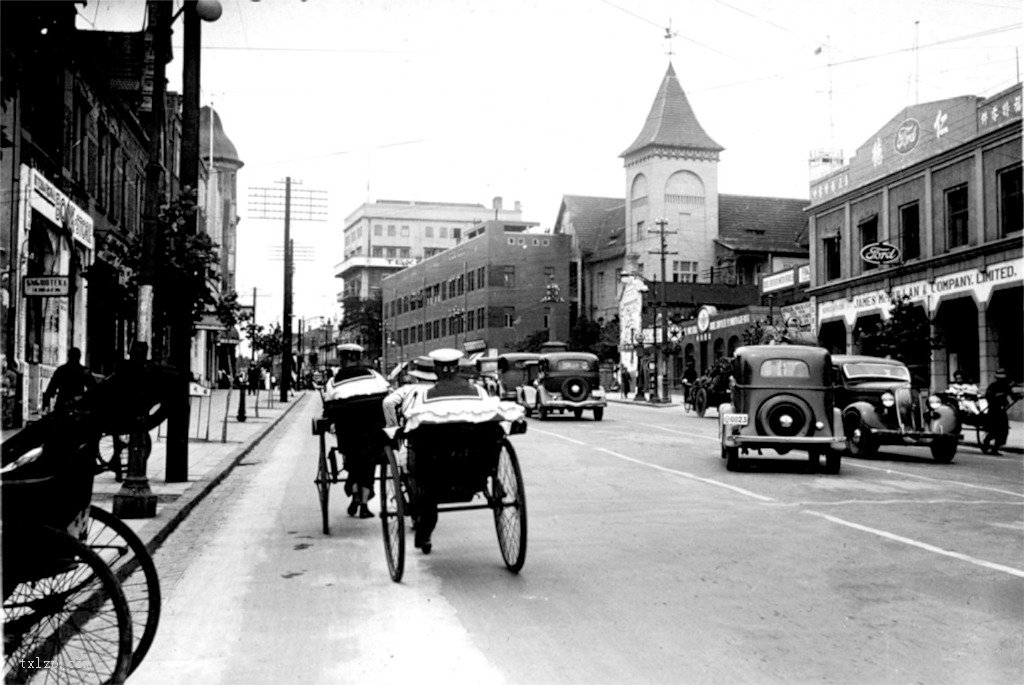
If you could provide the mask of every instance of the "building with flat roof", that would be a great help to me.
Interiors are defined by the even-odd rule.
[[[553,340],[566,340],[569,334],[567,301],[551,301],[552,283],[563,293],[567,293],[571,237],[530,231],[538,225],[530,222],[492,220],[484,222],[471,230],[471,237],[459,245],[381,279],[385,340],[384,362],[387,368],[442,346],[477,352],[494,348],[500,353],[516,349],[521,342],[534,335]]]
[[[985,388],[1000,366],[1018,383],[1024,375],[1021,351],[1024,320],[1024,258],[1022,254],[1022,88],[1020,83],[988,98],[969,95],[907,106],[865,141],[847,165],[811,183],[809,208],[810,276],[819,342],[834,352],[860,353],[862,337],[888,316],[893,297],[908,297],[930,320],[932,340],[941,344],[923,357],[933,390],[944,389],[957,368]]]
[[[521,221],[521,209],[518,200],[511,211],[504,209],[502,197],[494,197],[491,209],[481,204],[385,200],[362,204],[346,218],[343,234],[343,261],[335,266],[335,277],[342,280],[338,301],[348,297],[369,298],[374,290],[379,289],[382,278],[418,262],[438,254],[463,242],[467,231],[486,220]]]

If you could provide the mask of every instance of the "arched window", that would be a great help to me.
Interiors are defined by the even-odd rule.
[[[687,205],[694,205],[703,206],[705,202],[705,188],[701,178],[691,171],[677,171],[670,176],[666,183],[664,200],[666,204]]]

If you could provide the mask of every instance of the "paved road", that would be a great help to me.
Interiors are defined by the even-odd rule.
[[[919,450],[898,450],[871,461],[846,460],[838,477],[807,473],[804,460],[762,462],[749,472],[729,473],[718,456],[714,421],[667,409],[613,405],[603,421],[532,420],[529,434],[513,438],[522,462],[529,504],[529,549],[524,571],[516,577],[503,568],[491,520],[485,511],[442,515],[430,557],[409,548],[404,581],[393,585],[387,575],[378,521],[349,519],[340,500],[332,508],[333,535],[321,536],[313,480],[315,444],[307,429],[318,403],[298,407],[169,538],[156,557],[165,583],[164,618],[153,650],[131,683],[305,683],[434,681],[484,683],[708,682],[713,683],[1016,683],[1024,681],[1024,479],[1020,457],[989,457],[965,449],[950,466],[935,465]]]

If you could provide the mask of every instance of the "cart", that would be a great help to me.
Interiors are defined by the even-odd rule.
[[[121,520],[91,505],[97,443],[101,435],[148,431],[164,420],[177,373],[170,369],[146,364],[130,364],[127,370],[112,375],[69,408],[53,413],[4,442],[2,453],[4,662],[5,682],[26,682],[36,677],[87,682],[120,683],[138,666],[152,641],[159,618],[160,591],[152,559],[142,543]]]
[[[386,558],[391,579],[400,582],[404,572],[405,536],[405,520],[427,496],[436,503],[438,514],[457,511],[489,509],[492,513],[501,555],[508,570],[518,574],[525,562],[527,543],[527,515],[525,491],[519,460],[507,436],[527,432],[522,407],[489,397],[483,404],[486,410],[478,414],[422,415],[408,421],[403,429],[388,429],[389,442],[384,448],[386,459],[380,470],[380,513]],[[428,478],[416,465],[429,455],[431,459],[431,474]]]
[[[351,495],[351,471],[358,460],[369,460],[375,466],[383,461],[383,449],[385,442],[382,403],[387,394],[388,382],[378,374],[373,374],[334,385],[332,378],[323,394],[323,414],[312,421],[312,434],[318,438],[318,459],[316,475],[314,480],[320,503],[323,535],[330,535],[329,508],[330,490],[333,485],[342,484],[346,495]],[[328,435],[335,435],[334,445],[329,445]]]

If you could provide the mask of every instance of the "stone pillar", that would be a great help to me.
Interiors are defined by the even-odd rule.
[[[930,386],[933,392],[943,390],[947,387],[949,376],[947,348],[944,347],[932,350],[931,360],[931,381]],[[938,331],[938,327],[935,318],[931,318],[929,325],[929,335],[931,339],[934,339]]]
[[[998,331],[993,327],[989,325],[988,308],[988,302],[980,302],[976,305],[978,309],[977,322],[979,331],[978,336],[978,357],[979,361],[978,378],[973,380],[978,384],[980,389],[986,388],[999,366],[998,351]]]
[[[846,354],[855,354],[860,351],[854,351],[854,327],[857,325],[851,326],[844,321],[844,325],[846,337]]]

